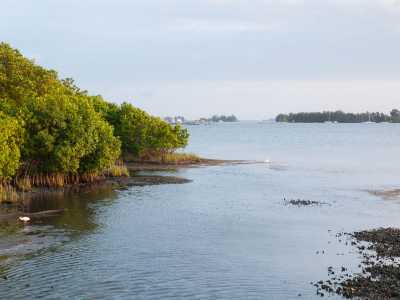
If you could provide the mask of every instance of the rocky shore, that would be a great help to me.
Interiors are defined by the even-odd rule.
[[[288,199],[284,198],[284,204],[286,205],[290,205],[299,207],[306,206],[313,206],[328,205],[328,203],[318,201],[301,199]]]
[[[361,271],[351,274],[346,267],[342,266],[340,272],[334,272],[332,266],[328,268],[329,279],[324,281],[320,281],[313,283],[317,288],[317,294],[321,296],[332,294],[337,294],[346,298],[367,299],[400,299],[400,229],[394,228],[381,228],[377,229],[361,231],[352,233],[343,233],[336,235],[341,239],[346,235],[348,239],[347,244],[356,249],[362,260],[358,267]]]

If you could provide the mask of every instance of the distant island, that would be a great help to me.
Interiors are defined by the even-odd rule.
[[[237,117],[234,114],[226,116],[227,115],[214,115],[210,118],[201,118],[194,120],[189,120],[182,116],[169,117],[165,117],[164,120],[170,124],[177,124],[194,125],[207,124],[211,123],[226,122],[237,122],[239,121]]]
[[[326,122],[341,123],[363,123],[367,122],[372,123],[381,123],[385,122],[396,123],[400,123],[400,112],[398,109],[394,109],[388,114],[379,112],[351,113],[346,113],[342,111],[334,111],[312,112],[306,112],[283,114],[279,114],[275,119],[276,122],[305,123],[322,123]]]

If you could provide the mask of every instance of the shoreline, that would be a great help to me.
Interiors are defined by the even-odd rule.
[[[105,177],[93,182],[72,184],[67,185],[61,188],[53,187],[36,187],[29,191],[16,191],[17,199],[0,202],[0,221],[2,221],[7,214],[6,207],[16,207],[27,199],[35,201],[35,198],[50,197],[56,195],[78,194],[93,190],[93,189],[108,188],[115,190],[126,188],[132,186],[148,186],[166,184],[183,184],[192,182],[192,180],[183,177],[166,175],[140,174],[142,172],[151,172],[175,170],[180,169],[213,166],[234,165],[243,164],[262,163],[257,161],[235,160],[226,160],[201,158],[197,161],[186,161],[175,163],[166,163],[151,161],[142,161],[124,162],[131,176],[111,177]]]
[[[374,190],[366,190],[366,192],[367,192],[371,195],[379,197],[385,200],[399,200],[400,198],[400,189],[398,188],[394,188],[390,189]]]
[[[244,164],[251,164],[262,163],[261,161],[239,160],[230,160],[214,159],[200,158],[196,161],[185,161],[174,163],[166,163],[154,161],[133,161],[125,162],[125,165],[130,172],[151,171],[157,171],[172,170],[186,168],[206,167],[211,166],[237,165]]]
[[[312,284],[316,287],[318,296],[332,296],[336,294],[345,298],[370,299],[398,299],[400,295],[400,283],[398,279],[400,274],[400,229],[390,227],[384,228],[380,228],[358,231],[350,233],[342,232],[336,234],[336,238],[347,246],[351,248],[353,252],[358,253],[359,259],[358,269],[353,270],[347,265],[335,268],[332,266],[328,267],[328,279],[322,280]]]
[[[112,191],[122,190],[132,186],[148,186],[170,184],[183,184],[192,182],[192,180],[180,176],[151,174],[151,172],[174,170],[189,168],[245,164],[260,163],[255,161],[207,159],[201,158],[200,160],[180,163],[163,163],[147,161],[145,162],[126,162],[126,166],[129,170],[130,176],[113,177],[102,178],[95,182],[74,184],[68,185],[62,188],[57,188],[39,187],[27,192],[16,192],[19,198],[15,201],[6,201],[0,202],[0,225],[9,226],[23,226],[22,222],[18,220],[18,217],[23,216],[29,217],[34,222],[41,222],[41,219],[61,216],[65,213],[68,213],[68,209],[63,208],[39,210],[33,209],[24,209],[25,203],[30,203],[40,202],[43,198],[48,199],[55,199],[67,197],[74,195],[82,195],[108,189]],[[22,240],[17,239],[13,241],[11,246],[23,244],[24,237]],[[0,250],[2,250],[10,248],[10,243],[0,244]],[[148,174],[140,174],[145,171]]]

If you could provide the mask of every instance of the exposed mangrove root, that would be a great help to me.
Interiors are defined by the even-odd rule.
[[[16,202],[23,198],[23,192],[30,192],[36,188],[58,189],[76,185],[97,183],[111,177],[129,177],[129,171],[123,163],[119,163],[112,166],[113,167],[108,168],[102,172],[95,172],[79,174],[65,174],[61,173],[43,174],[36,174],[20,176],[15,177],[13,180],[0,182],[0,203],[9,202]]]

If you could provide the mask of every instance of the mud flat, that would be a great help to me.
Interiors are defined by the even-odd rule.
[[[375,196],[380,197],[387,200],[393,200],[400,199],[400,189],[389,189],[387,190],[367,190],[367,192]]]
[[[367,299],[400,299],[400,229],[394,228],[379,228],[372,230],[368,230],[351,233],[338,234],[337,237],[347,236],[352,247],[355,247],[362,259],[359,265],[360,271],[356,273],[350,273],[346,267],[342,266],[340,272],[334,272],[332,266],[328,268],[329,279],[324,281],[320,281],[313,283],[317,288],[317,294],[321,296],[332,294],[337,294],[346,298]]]
[[[164,163],[148,161],[146,162],[126,162],[126,166],[130,172],[147,171],[152,171],[175,170],[181,168],[187,168],[202,167],[211,166],[232,165],[247,164],[251,164],[264,163],[260,161],[238,160],[230,160],[208,159],[202,158],[197,161],[187,161],[175,163]]]
[[[105,181],[104,184],[112,185],[121,187],[138,186],[156,185],[165,184],[182,184],[191,182],[191,180],[185,178],[174,176],[147,175],[136,175],[129,177],[124,177],[110,178]]]
[[[155,162],[133,162],[125,163],[131,175],[130,176],[102,178],[93,182],[68,185],[62,188],[56,188],[46,187],[34,188],[30,191],[24,192],[15,191],[16,195],[16,199],[4,200],[0,201],[0,204],[14,204],[21,199],[30,198],[34,198],[38,195],[48,195],[64,193],[80,193],[104,187],[111,187],[117,189],[132,186],[142,186],[168,184],[182,184],[191,182],[191,180],[182,177],[165,175],[141,174],[141,172],[152,172],[174,170],[182,168],[189,168],[211,166],[250,164],[264,163],[259,161],[229,160],[205,159],[203,158],[195,162],[192,161],[170,164]],[[0,217],[2,213],[0,206]]]
[[[91,183],[72,185],[61,188],[36,188],[31,191],[25,192],[17,192],[17,200],[13,201],[6,201],[0,202],[0,222],[15,218],[20,215],[21,207],[25,201],[34,201],[46,198],[61,198],[69,194],[83,194],[94,191],[107,189],[116,190],[126,188],[132,186],[145,186],[167,184],[183,184],[191,182],[191,180],[185,178],[174,176],[146,175],[135,175],[127,177],[114,177],[108,178]],[[24,213],[24,215],[33,218],[41,218],[64,213],[62,210],[55,211],[51,210],[49,211],[37,212],[34,214],[30,214]]]

